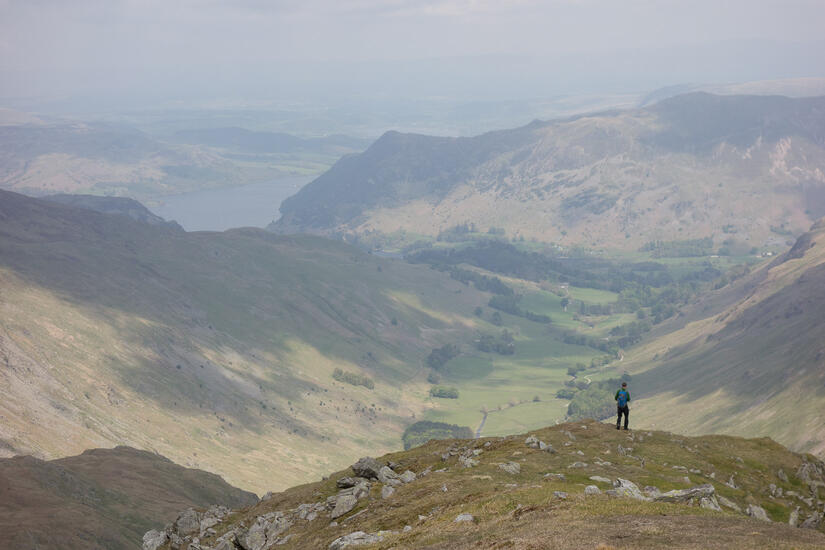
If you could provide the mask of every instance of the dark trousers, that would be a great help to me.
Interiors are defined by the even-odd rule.
[[[621,423],[622,415],[624,415],[624,428],[627,429],[629,420],[629,408],[626,404],[624,407],[618,407],[617,409],[618,415],[616,424],[618,429]]]

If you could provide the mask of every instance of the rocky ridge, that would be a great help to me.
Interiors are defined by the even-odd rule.
[[[358,546],[403,548],[440,547],[447,540],[462,548],[476,540],[492,547],[495,539],[519,536],[515,523],[502,531],[501,524],[528,514],[547,515],[575,530],[576,517],[602,518],[622,514],[660,523],[663,517],[688,517],[698,522],[700,532],[721,521],[740,534],[731,540],[719,541],[719,547],[747,548],[755,536],[782,538],[801,548],[825,543],[823,519],[825,512],[825,464],[809,456],[795,455],[769,440],[744,440],[726,437],[678,438],[666,432],[618,433],[603,424],[587,422],[546,429],[526,436],[460,441],[434,441],[414,450],[379,458],[363,457],[348,470],[318,483],[267,496],[255,507],[229,515],[225,509],[187,510],[162,531],[150,531],[144,538],[144,550],[266,550],[277,547],[339,549]],[[674,547],[718,547],[707,543],[703,546],[676,543]],[[652,538],[641,533],[637,542],[649,543]],[[754,462],[761,454],[763,463]]]

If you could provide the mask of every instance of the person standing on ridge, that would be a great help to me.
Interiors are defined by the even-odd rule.
[[[615,399],[617,402],[617,410],[618,414],[616,428],[619,431],[622,418],[624,414],[624,430],[628,430],[629,414],[629,408],[628,404],[630,400],[630,393],[627,387],[627,383],[622,381],[621,389],[616,392]]]

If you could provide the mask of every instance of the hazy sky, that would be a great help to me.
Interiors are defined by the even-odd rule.
[[[236,0],[0,0],[0,97],[142,94],[159,97],[297,97],[310,92],[315,96],[402,93],[432,95],[471,94],[535,96],[596,88],[668,85],[686,81],[825,75],[822,30],[825,26],[825,0],[510,0]]]

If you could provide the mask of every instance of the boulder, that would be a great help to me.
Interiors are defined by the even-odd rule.
[[[525,441],[525,445],[530,448],[537,449],[541,448],[540,447],[541,442],[535,435],[531,435],[527,437]]]
[[[585,495],[596,495],[601,494],[601,491],[597,486],[593,485],[589,485],[585,487],[584,492]]]
[[[789,480],[786,473],[781,469],[779,469],[776,474],[778,478],[779,479],[785,483],[789,483]]]
[[[142,550],[155,550],[164,544],[169,540],[168,534],[164,531],[150,530],[144,534],[143,539]]]
[[[609,495],[637,499],[646,501],[650,499],[643,494],[635,483],[626,479],[618,478],[614,483],[614,489],[605,492]]]
[[[766,512],[763,508],[757,505],[749,504],[746,510],[746,514],[749,516],[759,520],[769,522],[771,521]]]
[[[392,497],[395,493],[395,489],[392,486],[386,485],[382,487],[381,495],[382,499],[388,499]]]
[[[244,550],[262,550],[267,542],[266,530],[267,526],[266,521],[259,517],[255,523],[250,527],[248,531],[239,538],[239,543]]]
[[[560,491],[554,491],[554,493],[553,493],[555,497],[563,500],[567,499],[568,495],[566,492]]]
[[[378,479],[379,473],[383,467],[377,460],[371,457],[363,457],[354,464],[351,467],[356,476],[371,479]]]
[[[473,458],[466,457],[461,455],[458,460],[458,461],[461,466],[465,468],[469,468],[477,466],[479,463],[479,461]]]
[[[584,468],[588,466],[588,464],[583,462],[577,461],[567,467],[569,468]]]
[[[400,480],[404,483],[410,483],[416,480],[417,477],[415,473],[409,470],[406,470],[402,475],[401,473]]]
[[[611,479],[601,476],[596,475],[588,477],[590,480],[603,483],[612,483]]]
[[[739,505],[723,496],[724,495],[717,495],[717,500],[721,505],[741,513],[743,511]]]
[[[357,546],[377,543],[382,541],[383,537],[377,534],[369,534],[362,531],[357,531],[341,537],[340,537],[332,542],[329,547],[329,550],[341,550],[349,546]]]
[[[189,508],[180,514],[173,525],[173,532],[183,537],[199,533],[200,529],[200,516],[193,508]]]
[[[699,504],[701,508],[703,508],[721,512],[722,511],[717,500],[716,499],[715,495],[708,497],[701,497]]]
[[[401,481],[397,473],[387,466],[382,466],[379,470],[377,477],[380,482],[386,485],[396,486],[401,484]]]
[[[818,513],[814,513],[805,520],[800,526],[801,528],[812,529],[818,529],[823,519],[823,514]]]
[[[790,514],[788,524],[793,527],[798,527],[799,525],[799,519],[800,507],[797,506],[795,510],[793,510]]]
[[[459,515],[454,519],[454,523],[473,522],[475,518],[471,514],[465,513],[463,513]]]
[[[499,465],[499,468],[506,472],[510,474],[515,475],[519,474],[521,470],[520,464],[513,462],[509,462],[507,463]]]
[[[672,490],[655,497],[654,500],[660,502],[666,502],[692,504],[700,502],[702,498],[709,498],[715,495],[715,490],[712,484],[704,484],[693,488],[678,490]]]
[[[344,515],[354,509],[357,504],[358,500],[356,496],[351,494],[344,494],[346,495],[341,495],[336,498],[334,507],[330,515],[333,520]]]
[[[348,477],[350,476],[341,478],[336,481],[336,486],[340,489],[344,489],[353,487],[361,480],[366,478],[354,477]]]
[[[556,451],[551,444],[547,444],[543,442],[540,442],[540,444],[539,449],[542,451],[547,452],[551,454],[555,454],[557,452]]]
[[[564,474],[558,473],[548,473],[543,476],[547,478],[557,481],[562,481],[562,482],[566,481],[566,478]]]

